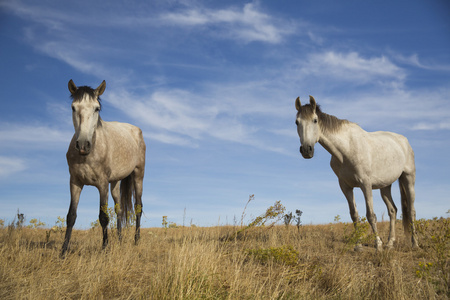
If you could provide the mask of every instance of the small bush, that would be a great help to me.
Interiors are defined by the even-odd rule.
[[[363,217],[355,224],[345,224],[345,228],[344,241],[348,247],[346,248],[357,247],[363,244],[369,244],[375,240],[374,234],[370,234],[370,225],[367,221],[365,217]],[[350,233],[346,233],[349,231],[350,229]]]
[[[287,245],[280,247],[274,247],[262,249],[249,249],[245,250],[245,253],[261,263],[266,265],[270,261],[290,266],[294,266],[297,265],[299,258],[299,252],[294,249],[291,245]]]
[[[37,228],[45,226],[46,224],[35,218],[34,218],[29,221],[30,224],[26,227],[30,228],[37,229]]]
[[[422,219],[415,221],[415,226],[419,239],[421,248],[426,252],[430,260],[425,262],[419,262],[418,266],[416,269],[416,276],[420,278],[424,278],[429,282],[433,284],[437,290],[446,295],[450,298],[450,218],[435,218],[431,220]]]

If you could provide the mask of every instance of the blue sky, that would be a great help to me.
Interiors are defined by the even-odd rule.
[[[38,218],[52,226],[58,216],[66,216],[69,205],[69,175],[65,155],[73,130],[67,82],[72,78],[77,85],[97,86],[105,79],[107,84],[101,115],[105,121],[119,121],[135,124],[143,130],[147,146],[147,160],[143,199],[144,209],[143,227],[160,226],[163,214],[172,222],[208,226],[238,222],[250,194],[256,194],[246,211],[246,221],[258,215],[279,199],[290,212],[301,208],[303,224],[330,223],[337,214],[344,221],[350,221],[347,203],[329,166],[330,155],[318,145],[314,159],[304,160],[299,153],[299,139],[296,131],[294,99],[299,95],[305,102],[311,94],[327,113],[356,122],[368,131],[386,130],[401,133],[409,139],[416,156],[416,209],[418,218],[445,216],[450,207],[449,187],[450,105],[450,6],[447,1],[114,1],[0,1],[0,99],[2,108],[0,112],[0,218],[11,222],[18,208],[28,219]],[[98,191],[92,187],[84,187],[78,210],[77,228],[87,228],[98,216]],[[386,209],[378,191],[374,191],[374,204],[378,220],[387,219]],[[362,192],[354,189],[361,217],[366,214]],[[400,207],[398,184],[393,184],[393,195],[396,205]]]

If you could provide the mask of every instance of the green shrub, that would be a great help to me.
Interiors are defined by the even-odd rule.
[[[416,270],[416,276],[420,278],[424,278],[435,286],[436,290],[446,295],[450,298],[450,244],[450,218],[442,218],[430,220],[421,219],[416,221],[414,223],[422,250],[425,251],[430,259],[429,261],[420,262]]]
[[[347,250],[352,247],[358,247],[362,244],[369,244],[375,240],[374,233],[370,234],[370,225],[367,221],[365,217],[363,217],[355,224],[345,224],[344,242],[347,246],[346,248]],[[350,225],[352,227],[349,229]],[[346,232],[350,231],[350,233]]]
[[[257,261],[263,264],[267,264],[270,261],[290,266],[294,266],[298,264],[299,256],[299,252],[294,249],[292,245],[287,245],[280,247],[274,247],[262,249],[248,249],[244,251],[248,256],[252,257]]]

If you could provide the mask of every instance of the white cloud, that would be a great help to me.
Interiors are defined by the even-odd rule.
[[[427,70],[438,71],[443,71],[447,72],[450,71],[450,65],[442,64],[437,64],[433,62],[424,63],[421,59],[420,59],[418,54],[413,54],[409,56],[402,55],[397,53],[393,53],[392,56],[393,54],[394,59],[401,63],[403,63],[415,67]]]
[[[450,130],[450,103],[448,99],[449,92],[446,88],[429,91],[428,89],[420,90],[410,90],[403,88],[404,89],[368,90],[363,92],[355,91],[349,91],[345,97],[340,96],[328,96],[323,98],[319,95],[315,98],[318,103],[322,105],[322,110],[339,118],[348,119],[359,124],[365,129],[370,131],[375,130],[402,131],[409,130]]]
[[[0,177],[8,176],[9,175],[22,171],[26,169],[26,165],[24,160],[19,158],[10,157],[0,156]]]
[[[258,119],[267,116],[273,116],[279,108],[273,102],[271,110],[269,103],[262,103],[263,101],[245,93],[241,87],[235,87],[236,96],[241,90],[243,95],[234,97],[233,94],[225,96],[222,89],[215,90],[211,86],[204,93],[194,94],[184,90],[158,90],[150,94],[137,96],[127,91],[112,91],[108,97],[108,102],[132,118],[143,130],[146,137],[161,142],[175,145],[191,147],[198,147],[201,142],[211,137],[222,141],[238,143],[269,151],[287,154],[283,147],[273,146],[264,141],[266,137],[259,136],[269,122],[263,123],[250,121],[249,118]],[[267,133],[277,135],[273,132],[265,131]]]
[[[332,51],[313,54],[309,56],[306,64],[302,66],[301,71],[304,75],[312,75],[332,78],[337,81],[351,81],[355,83],[367,83],[374,80],[382,80],[384,79],[402,81],[405,79],[406,75],[405,71],[393,63],[385,56],[378,57],[364,58],[358,52],[340,53]]]
[[[206,26],[212,29],[211,36],[243,41],[244,42],[252,42],[257,41],[271,43],[279,43],[288,35],[294,33],[295,27],[294,22],[273,17],[266,13],[262,12],[257,3],[247,3],[241,7],[232,6],[222,9],[211,9],[195,4],[183,4],[186,8],[173,13],[170,6],[157,16],[153,15],[155,4],[142,5],[138,14],[127,6],[121,7],[120,15],[115,14],[113,10],[103,11],[101,15],[96,13],[96,3],[85,3],[93,8],[89,10],[71,10],[71,7],[66,5],[62,6],[55,5],[51,8],[44,9],[40,6],[18,1],[9,1],[0,2],[0,6],[27,20],[32,20],[38,24],[42,25],[49,31],[65,34],[73,42],[73,33],[71,27],[75,26],[117,28],[136,28],[171,26]],[[161,11],[161,5],[157,8]]]
[[[414,130],[450,130],[450,122],[448,121],[444,121],[440,122],[420,122],[415,125],[410,129]]]
[[[112,91],[108,97],[108,101],[134,119],[138,119],[141,124],[180,135],[183,135],[197,140],[209,127],[210,122],[214,115],[211,109],[198,106],[194,109],[193,98],[194,96],[184,91],[179,90],[165,91],[157,91],[149,95],[135,96],[126,91]]]
[[[74,40],[69,40],[67,36],[56,34],[51,38],[43,38],[36,33],[36,29],[28,28],[25,32],[25,39],[39,51],[51,57],[61,61],[67,64],[75,69],[87,74],[92,74],[100,78],[104,76],[104,74],[108,74],[108,71],[99,63],[94,60],[86,59],[88,57],[92,58],[94,52],[108,51],[105,49],[102,50],[100,44],[87,46],[89,43],[81,38],[72,37]]]
[[[156,132],[158,133],[156,133],[151,130],[147,130],[143,132],[144,137],[147,138],[166,144],[168,144],[187,147],[193,148],[197,148],[198,144],[193,141],[192,139],[184,138],[174,135],[176,134]]]
[[[7,147],[23,146],[24,143],[30,145],[30,147],[39,149],[53,147],[57,144],[63,144],[68,145],[73,135],[73,132],[65,131],[41,125],[32,126],[34,125],[22,125],[18,124],[2,123],[0,126],[0,139],[4,148]]]
[[[278,44],[288,35],[293,33],[292,23],[290,27],[285,21],[278,20],[264,13],[259,11],[257,6],[253,3],[245,4],[242,9],[231,8],[216,10],[202,8],[186,9],[182,11],[174,13],[164,13],[160,15],[159,20],[167,25],[188,26],[213,26],[218,25],[221,27],[215,28],[214,36],[223,36],[227,38],[240,40],[246,42],[252,42],[257,41]]]

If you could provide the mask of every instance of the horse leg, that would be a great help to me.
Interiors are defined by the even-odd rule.
[[[348,202],[350,213],[351,219],[352,219],[355,230],[357,229],[359,219],[359,215],[356,206],[355,198],[354,197],[353,188],[347,185],[344,181],[339,179],[339,184],[342,191]],[[362,247],[359,241],[355,247],[355,250],[359,250]]]
[[[409,174],[403,173],[399,179],[401,194],[403,221],[404,228],[406,233],[411,235],[412,248],[417,248],[418,246],[417,236],[416,236],[414,223],[416,215],[415,208],[414,209],[415,193],[414,185],[415,183],[415,174]]]
[[[143,209],[142,203],[143,183],[144,169],[138,168],[135,171],[134,177],[135,197],[135,205],[134,210],[135,208],[136,222],[135,243],[136,244],[137,244],[140,238],[140,223],[142,212],[142,207]]]
[[[383,200],[387,207],[390,220],[390,229],[388,241],[386,247],[391,249],[396,238],[395,235],[395,224],[396,220],[397,208],[394,203],[392,198],[391,191],[391,185],[387,186],[387,187],[380,189],[381,196]]]
[[[122,221],[122,216],[123,216],[121,208],[120,185],[120,181],[115,181],[110,183],[111,192],[115,205],[114,204],[115,211],[117,218],[117,225],[116,223],[119,241],[123,240],[122,239],[121,231]]]
[[[76,220],[77,214],[77,208],[79,201],[79,199],[83,186],[74,182],[71,179],[70,185],[71,201],[69,209],[67,216],[67,226],[65,235],[65,239],[62,248],[61,256],[63,257],[68,248],[68,246],[71,236],[72,230]]]
[[[373,209],[373,201],[372,188],[371,184],[366,184],[361,186],[362,191],[364,195],[366,204],[366,216],[368,221],[371,226],[376,238],[376,247],[377,251],[382,251],[382,242],[378,234],[377,227],[377,219]]]
[[[108,209],[108,182],[105,183],[107,184],[104,184],[98,187],[100,195],[100,203],[99,220],[102,227],[103,238],[103,242],[102,246],[103,250],[107,245],[108,243],[108,239],[107,226],[109,222]]]
[[[357,223],[359,219],[359,215],[357,210],[353,192],[353,188],[347,185],[344,181],[340,180],[339,179],[339,184],[342,191],[348,202],[350,213],[350,215],[355,226],[356,226]]]

